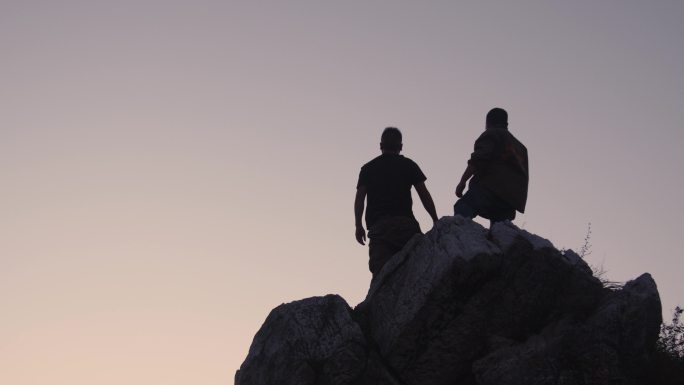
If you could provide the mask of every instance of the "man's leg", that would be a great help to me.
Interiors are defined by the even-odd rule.
[[[455,203],[454,208],[454,215],[460,215],[466,218],[470,218],[471,219],[478,215],[478,209],[471,189],[466,194]]]
[[[400,251],[409,240],[416,234],[421,233],[421,230],[416,220],[412,218],[402,217],[390,217],[382,220],[371,228],[368,233],[369,241],[369,268],[374,276],[381,271],[382,267],[390,260],[393,255]]]
[[[512,221],[516,215],[516,210],[507,206],[504,202],[499,202],[500,205],[494,210],[494,214],[490,220],[490,230],[494,224],[494,223],[503,221],[508,220]]]
[[[401,250],[380,238],[375,237],[369,239],[369,269],[374,277],[380,272],[382,268],[397,251]]]
[[[476,215],[490,220],[490,230],[494,223],[506,220],[514,220],[516,211],[505,202],[489,190],[476,185],[471,185],[467,193],[460,199],[456,203],[454,207],[455,216],[456,214],[473,219]]]

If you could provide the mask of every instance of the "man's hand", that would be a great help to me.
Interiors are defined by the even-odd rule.
[[[363,185],[359,185],[357,188],[354,204],[354,210],[356,231],[355,234],[356,239],[361,245],[365,245],[364,241],[366,240],[366,233],[363,227],[362,222],[362,217],[364,210],[364,204],[366,196],[366,187]]]
[[[365,229],[361,226],[357,226],[356,229],[356,234],[355,232],[356,239],[361,245],[365,245],[364,241],[366,241],[366,234]]]
[[[458,198],[461,198],[463,195],[463,191],[465,190],[466,184],[465,182],[460,182],[457,186],[455,192],[455,193]]]
[[[471,177],[475,175],[476,170],[474,166],[469,162],[469,163],[464,172],[461,178],[459,183],[456,188],[455,193],[458,198],[461,198],[466,187],[466,183]]]
[[[438,220],[434,203],[432,198],[424,182],[421,182],[414,185],[417,192],[424,207],[429,214],[433,221],[433,224],[437,222]]]

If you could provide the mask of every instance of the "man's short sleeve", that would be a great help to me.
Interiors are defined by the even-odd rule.
[[[409,164],[410,165],[409,172],[410,181],[411,185],[415,185],[423,182],[427,180],[427,178],[424,174],[420,168],[415,162],[411,160]]]
[[[362,167],[360,171],[358,180],[357,185],[357,189],[361,186],[368,186],[368,173],[366,167]]]

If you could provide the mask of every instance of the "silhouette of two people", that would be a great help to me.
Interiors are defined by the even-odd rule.
[[[362,167],[359,176],[354,206],[356,231],[356,240],[364,246],[367,237],[362,222],[365,200],[368,204],[365,213],[369,251],[369,269],[375,278],[387,261],[396,253],[416,234],[422,232],[412,210],[411,187],[415,188],[423,206],[435,223],[438,219],[433,200],[425,184],[426,176],[414,161],[399,154],[403,146],[401,133],[397,128],[389,127],[382,132],[380,147],[382,153]],[[460,198],[454,206],[454,213],[468,218],[480,216],[490,220],[491,224],[499,221],[515,219],[516,211],[524,212],[527,198],[528,180],[528,167],[527,148],[508,131],[508,117],[505,110],[495,107],[486,115],[486,129],[476,140],[473,152],[456,190],[456,195]],[[469,180],[468,191],[463,194]]]

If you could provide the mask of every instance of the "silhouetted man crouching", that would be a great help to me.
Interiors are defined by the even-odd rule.
[[[365,218],[368,229],[369,247],[369,269],[375,278],[387,261],[397,252],[417,233],[422,233],[412,211],[411,186],[415,187],[423,205],[435,223],[438,220],[432,198],[424,183],[427,178],[416,163],[400,154],[402,147],[402,134],[397,128],[389,127],[382,132],[380,147],[382,154],[364,165],[361,169],[358,181],[354,207],[356,227],[356,240],[363,245],[366,238],[366,232],[362,224],[362,217],[366,195],[368,202]]]
[[[526,205],[529,178],[527,148],[508,131],[508,115],[506,111],[500,108],[494,108],[486,115],[486,129],[475,142],[474,149],[465,171],[456,189],[456,194],[459,198],[454,207],[455,214],[470,218],[481,216],[490,220],[490,225],[498,221],[513,220],[516,214],[516,210],[523,213]],[[472,176],[467,193],[463,195],[466,183]]]

